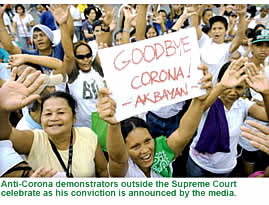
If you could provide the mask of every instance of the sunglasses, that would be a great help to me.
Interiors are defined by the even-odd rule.
[[[92,57],[92,54],[90,53],[88,53],[84,55],[76,55],[76,58],[80,59],[84,59],[85,57],[88,58]]]

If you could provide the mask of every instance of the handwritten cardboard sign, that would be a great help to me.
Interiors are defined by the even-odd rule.
[[[144,112],[155,109],[202,95],[206,92],[200,89],[197,83],[203,76],[202,71],[196,69],[200,63],[200,56],[196,33],[194,28],[188,29],[183,29],[177,32],[137,42],[100,50],[99,53],[104,74],[107,85],[112,93],[112,98],[117,102],[116,119],[119,121]]]

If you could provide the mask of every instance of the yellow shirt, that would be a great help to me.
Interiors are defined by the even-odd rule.
[[[74,129],[76,137],[75,143],[73,146],[73,155],[72,160],[71,171],[74,177],[95,177],[95,164],[94,159],[97,146],[97,137],[95,133],[89,128],[83,127],[76,127]],[[34,130],[34,138],[30,153],[29,154],[27,160],[30,165],[34,170],[42,166],[46,168],[52,168],[60,172],[64,171],[52,148],[48,139],[48,135],[42,130]],[[65,150],[58,150],[67,168],[69,149]]]

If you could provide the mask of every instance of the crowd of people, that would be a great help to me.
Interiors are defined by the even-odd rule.
[[[26,5],[0,5],[0,177],[249,177],[269,177],[269,9],[269,5],[209,4],[185,5],[181,4],[161,5],[132,4],[124,5],[95,5],[91,4],[55,5],[40,4]],[[116,105],[105,82],[105,74],[102,69],[102,60],[98,54],[99,50],[148,39],[178,31],[194,26],[199,46],[201,64],[197,69],[203,71],[203,77],[199,82],[200,89],[206,89],[206,94],[192,99],[159,108],[118,122],[115,117]]]

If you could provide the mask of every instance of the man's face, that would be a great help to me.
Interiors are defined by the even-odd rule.
[[[254,44],[252,44],[251,49],[253,56],[254,57],[258,60],[260,60],[262,63],[269,54],[269,42],[267,41],[263,41],[265,42],[258,42]]]
[[[261,14],[260,15],[263,19],[267,14],[267,9],[261,9]]]
[[[46,34],[42,31],[34,31],[33,36],[33,41],[38,51],[39,50],[44,50],[49,49],[52,45],[51,41],[50,40]]]

